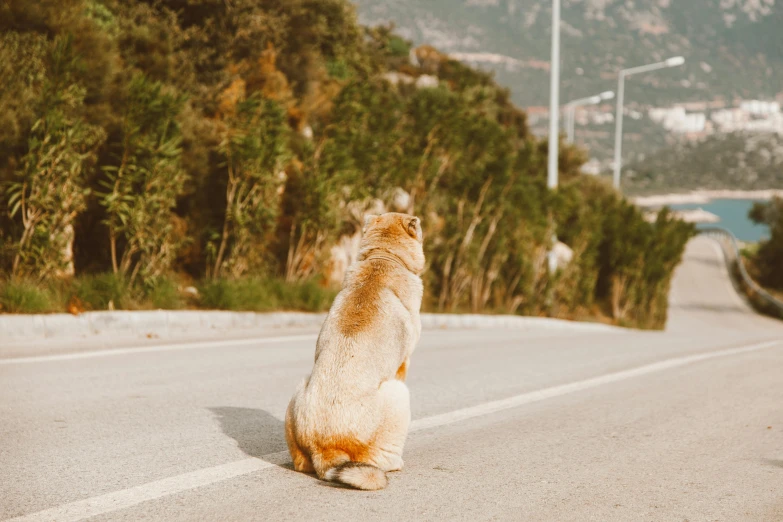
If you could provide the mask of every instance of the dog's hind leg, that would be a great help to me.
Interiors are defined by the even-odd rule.
[[[294,413],[296,394],[290,402],[286,412],[285,423],[285,432],[286,440],[293,462],[295,470],[306,473],[315,473],[310,457],[302,450],[296,438],[294,419]]]
[[[379,389],[379,400],[383,414],[381,423],[375,435],[371,451],[371,459],[377,466],[385,471],[400,471],[403,466],[402,454],[410,423],[410,398],[407,386],[401,381],[394,379],[382,383]]]

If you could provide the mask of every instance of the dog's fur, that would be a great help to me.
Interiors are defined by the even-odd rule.
[[[314,366],[311,375],[300,384],[288,407],[285,424],[287,442],[296,470],[309,473],[315,472],[319,478],[366,490],[383,489],[387,483],[386,472],[402,470],[402,453],[410,422],[409,393],[405,381],[411,355],[421,335],[420,310],[423,288],[420,276],[425,264],[420,219],[396,212],[366,218],[358,259],[350,269],[322,327],[316,346]]]

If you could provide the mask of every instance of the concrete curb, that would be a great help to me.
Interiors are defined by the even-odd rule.
[[[319,327],[327,315],[293,312],[260,313],[246,312],[204,311],[160,311],[118,311],[86,312],[77,316],[66,314],[24,315],[18,314],[0,315],[0,341],[8,341],[28,339],[75,337],[86,337],[103,334],[144,336],[149,335],[164,337],[185,333],[195,333],[206,330],[253,329],[296,327]]]
[[[580,322],[549,318],[505,315],[461,314],[436,314],[426,313],[421,316],[423,328],[428,329],[450,328],[455,329],[537,329],[589,332],[615,332],[626,331],[622,328],[598,323]]]
[[[37,339],[83,338],[106,334],[119,335],[168,337],[173,335],[218,330],[301,328],[319,328],[326,317],[325,313],[280,312],[268,313],[213,311],[160,311],[113,311],[87,312],[77,316],[66,314],[23,315],[11,314],[0,315],[0,342],[6,342]],[[498,328],[507,329],[543,329],[598,332],[621,331],[621,328],[595,323],[584,323],[535,317],[475,315],[469,314],[422,314],[422,324],[424,329],[441,329],[445,328],[462,329]]]

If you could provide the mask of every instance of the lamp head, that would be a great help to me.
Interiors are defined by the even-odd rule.
[[[677,57],[673,57],[666,60],[665,63],[667,67],[674,67],[682,65],[685,63],[685,58],[682,56],[675,56]]]

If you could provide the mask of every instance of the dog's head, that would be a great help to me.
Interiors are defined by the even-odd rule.
[[[423,271],[425,263],[423,249],[423,236],[420,218],[411,215],[399,213],[386,213],[381,215],[370,215],[366,217],[363,230],[363,235],[360,245],[360,254],[359,259],[363,259],[370,255],[373,251],[389,253],[397,257],[413,272],[418,274]]]

